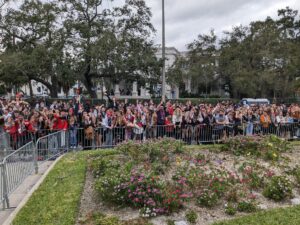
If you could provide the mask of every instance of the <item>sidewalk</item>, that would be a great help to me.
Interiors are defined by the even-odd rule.
[[[21,203],[24,198],[30,191],[37,182],[41,179],[43,175],[47,170],[55,161],[48,161],[43,163],[43,164],[39,166],[39,172],[40,173],[31,175],[25,179],[21,185],[9,196],[10,207],[12,208],[4,210],[0,210],[0,225],[2,225],[16,209],[17,206]]]

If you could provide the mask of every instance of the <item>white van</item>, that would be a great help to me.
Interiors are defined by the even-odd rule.
[[[248,98],[244,98],[241,100],[241,104],[244,105],[250,105],[254,104],[259,105],[264,104],[269,105],[270,103],[271,102],[267,99],[258,99]]]

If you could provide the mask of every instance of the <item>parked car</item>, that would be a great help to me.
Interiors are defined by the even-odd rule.
[[[267,99],[261,98],[257,99],[249,98],[243,98],[240,103],[240,104],[245,105],[259,104],[258,105],[264,104],[269,105],[270,103],[271,102]]]

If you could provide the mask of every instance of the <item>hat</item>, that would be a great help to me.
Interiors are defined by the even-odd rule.
[[[20,92],[16,94],[16,98],[21,98],[22,96],[22,92],[21,94]]]

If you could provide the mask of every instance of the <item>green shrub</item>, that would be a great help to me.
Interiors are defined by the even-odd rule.
[[[151,140],[145,141],[142,145],[138,142],[129,141],[125,143],[123,143],[116,147],[116,150],[128,156],[134,160],[140,162],[147,161],[154,162],[158,161],[169,166],[170,158],[174,154],[183,153],[183,143],[177,140],[169,138],[163,138],[165,139]]]
[[[292,170],[291,173],[295,178],[295,180],[297,184],[297,186],[300,186],[300,169],[298,166]]]
[[[125,155],[127,155],[132,159],[139,162],[147,160],[147,155],[141,150],[141,146],[144,146],[139,143],[132,141],[128,141],[119,145],[115,148],[116,150],[117,151]]]
[[[108,171],[112,169],[117,169],[121,166],[120,162],[115,155],[111,155],[109,156],[99,157],[92,159],[92,162],[90,163],[90,167],[94,176],[95,177],[99,177],[103,175]]]
[[[168,219],[167,222],[166,220],[167,225],[175,225],[175,221],[173,220]]]
[[[263,195],[268,198],[276,201],[280,201],[290,197],[292,196],[292,187],[291,183],[286,177],[282,176],[273,176],[270,181],[266,186],[263,191]]]
[[[116,187],[122,183],[128,181],[129,179],[129,174],[124,173],[124,171],[115,169],[110,169],[112,170],[108,170],[106,174],[95,181],[95,189],[101,199],[106,202],[111,203],[120,204],[124,204],[123,193],[117,192],[115,190]]]
[[[197,204],[200,206],[210,207],[209,208],[216,206],[214,205],[217,205],[219,198],[217,194],[208,190],[205,191],[199,195],[197,199]]]
[[[186,213],[185,217],[188,222],[192,224],[196,224],[198,216],[197,213],[191,210]]]
[[[270,149],[266,151],[264,155],[264,159],[267,160],[274,161],[278,161],[280,157],[280,153],[276,150],[274,149]]]
[[[244,183],[245,181],[251,189],[258,189],[262,187],[263,186],[264,176],[260,167],[256,164],[243,163],[240,167],[239,170],[239,172],[241,172]]]
[[[258,136],[238,136],[230,138],[225,140],[224,144],[221,148],[222,151],[227,151],[231,152],[235,155],[239,156],[241,155],[250,156],[261,157],[267,160],[271,160],[276,161],[279,159],[282,152],[286,152],[290,149],[289,142],[274,135],[269,136],[264,136],[266,137]]]
[[[224,144],[221,148],[222,151],[227,151],[231,152],[235,155],[239,156],[242,155],[246,155],[251,156],[249,155],[256,156],[260,156],[261,152],[259,151],[261,142],[262,142],[262,137],[256,136],[238,136],[230,138],[229,138],[225,140]]]
[[[239,191],[237,187],[235,186],[234,186],[226,193],[225,198],[228,202],[238,202],[239,198],[240,198],[239,193]]]
[[[195,157],[195,159],[200,160],[205,160],[206,158],[205,154],[201,153],[198,153]]]
[[[166,170],[167,170],[166,166],[164,164],[158,163],[153,163],[152,166],[152,170],[155,175],[162,175],[160,174],[164,175]]]
[[[231,203],[227,203],[229,204],[225,205],[225,213],[232,216],[236,214],[237,210],[235,205]]]
[[[243,202],[239,202],[237,206],[237,210],[240,212],[245,212],[249,213],[251,212],[255,212],[257,208],[255,203],[252,201],[241,201]]]

